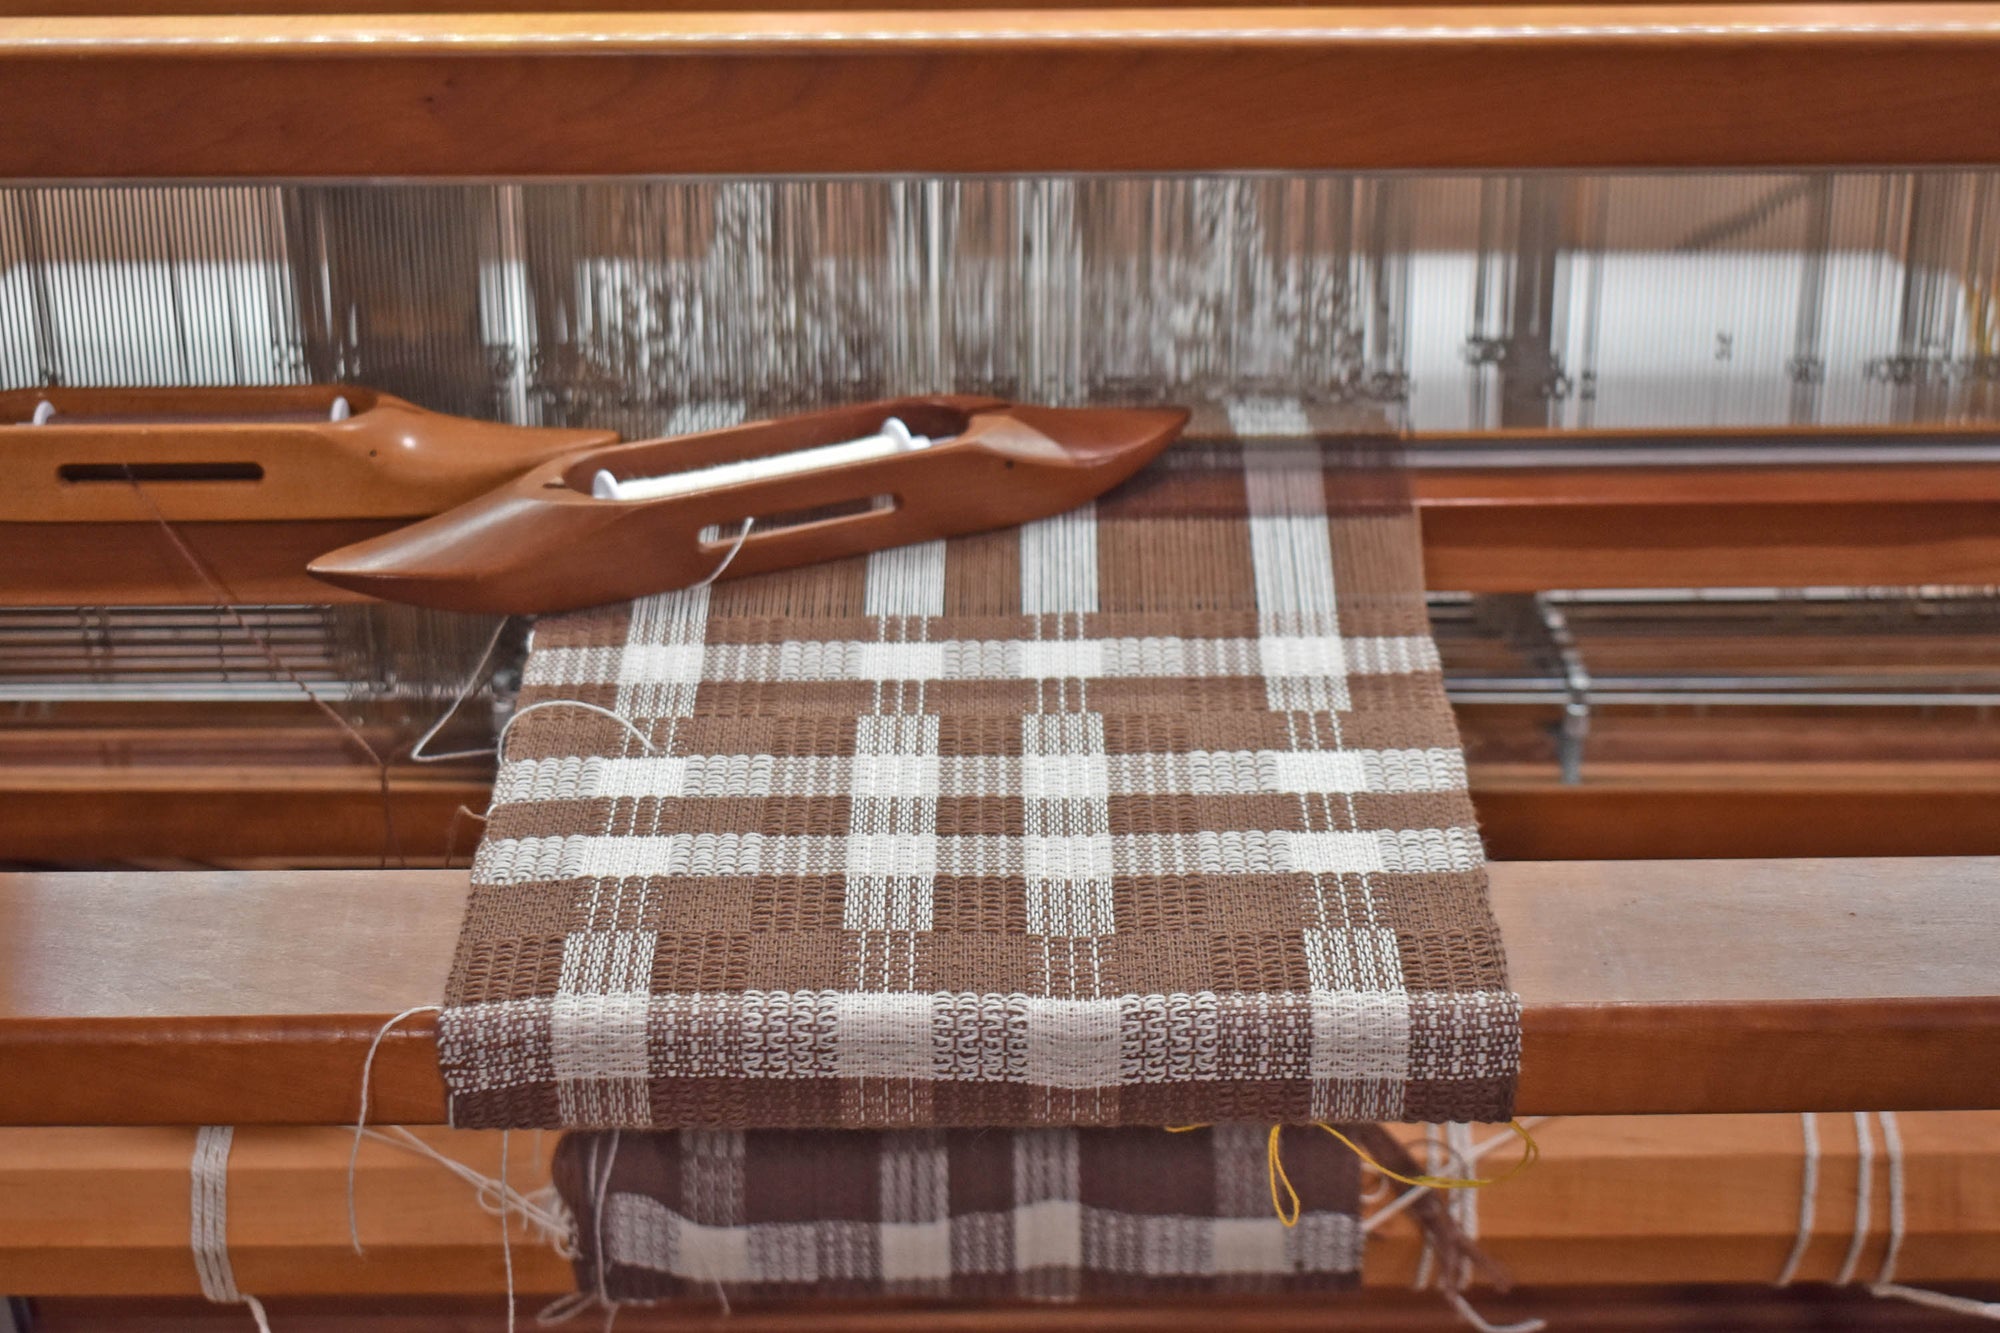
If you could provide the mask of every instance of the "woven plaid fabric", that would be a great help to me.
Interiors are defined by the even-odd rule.
[[[555,1182],[578,1230],[578,1288],[611,1304],[677,1298],[836,1297],[926,1296],[956,1300],[1060,1299],[1198,1292],[1278,1292],[1334,1289],[1352,1284],[1360,1259],[1355,1158],[1323,1133],[1293,1130],[1284,1143],[1285,1168],[1302,1201],[1298,1226],[1288,1229],[1275,1216],[1268,1186],[1263,1128],[1238,1126],[1186,1134],[1137,1129],[594,1132],[565,1136],[554,1162]]]
[[[609,708],[648,738],[581,708],[538,709],[511,732],[442,1017],[442,1059],[456,1124],[477,1126],[872,1127],[1506,1118],[1518,1060],[1518,1002],[1508,989],[1458,743],[1425,618],[1414,516],[1316,444],[1236,446],[1187,443],[1098,504],[1024,527],[718,585],[542,621],[525,668],[523,704],[562,699]]]

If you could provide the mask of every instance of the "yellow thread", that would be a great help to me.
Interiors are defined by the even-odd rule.
[[[1302,1210],[1302,1202],[1283,1167],[1280,1145],[1282,1126],[1273,1124],[1267,1140],[1267,1161],[1270,1191],[1274,1210],[1281,1223],[1288,1228],[1296,1227]],[[1288,1216],[1280,1201],[1278,1192],[1281,1181],[1291,1200],[1291,1210]]]
[[[1315,1122],[1316,1126],[1343,1143],[1366,1165],[1387,1178],[1410,1186],[1446,1190],[1483,1188],[1506,1181],[1539,1159],[1539,1146],[1527,1129],[1517,1121],[1510,1121],[1507,1127],[1523,1141],[1523,1152],[1519,1161],[1505,1173],[1491,1178],[1451,1177],[1427,1175],[1408,1176],[1385,1167],[1342,1132],[1323,1122]]]
[[[1313,1122],[1313,1126],[1326,1132],[1353,1152],[1364,1165],[1388,1179],[1414,1187],[1443,1190],[1484,1188],[1510,1179],[1539,1160],[1539,1145],[1526,1128],[1516,1119],[1507,1128],[1523,1141],[1522,1157],[1507,1172],[1488,1178],[1406,1175],[1387,1168],[1340,1130],[1325,1122]],[[1302,1201],[1283,1166],[1281,1146],[1282,1124],[1273,1124],[1267,1138],[1267,1175],[1274,1212],[1281,1223],[1288,1228],[1296,1227],[1302,1212]],[[1164,1127],[1168,1133],[1185,1133],[1208,1128],[1207,1123]],[[1281,1187],[1290,1200],[1289,1214],[1280,1195]]]

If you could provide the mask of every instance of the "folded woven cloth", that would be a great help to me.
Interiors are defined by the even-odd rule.
[[[679,1298],[927,1296],[954,1300],[1045,1299],[1162,1295],[1183,1291],[1297,1292],[1350,1286],[1360,1263],[1356,1158],[1325,1134],[1296,1130],[1284,1140],[1284,1168],[1301,1201],[1297,1225],[1287,1229],[1274,1213],[1267,1176],[1265,1130],[1242,1126],[1180,1135],[1154,1130],[603,1132],[566,1135],[554,1162],[554,1179],[577,1228],[578,1289],[609,1304]]]
[[[442,1062],[456,1124],[487,1126],[907,1127],[1503,1119],[1510,1113],[1519,1037],[1457,740],[1424,610],[1415,517],[1322,446],[1187,445],[1096,505],[1036,524],[543,620],[526,663],[523,705],[563,699],[607,708],[630,725],[575,707],[538,708],[511,731],[442,1016]]]

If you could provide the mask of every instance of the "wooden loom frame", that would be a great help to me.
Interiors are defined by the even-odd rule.
[[[0,176],[43,178],[758,172],[1940,165],[2000,159],[2000,120],[1989,114],[2000,5],[1850,5],[1120,10],[1019,15],[855,12],[809,21],[773,13],[650,14],[612,23],[541,13],[512,16],[0,18]],[[1935,958],[1992,959],[1994,861],[1495,867],[1495,887],[1529,1012],[1525,1111],[2000,1105],[1989,1068],[2000,1008],[1992,982],[1939,986]],[[0,1121],[346,1120],[363,1047],[389,1012],[436,998],[464,877],[389,873],[0,882],[0,938],[69,939],[95,956],[57,955],[68,981],[0,990]],[[1428,562],[1434,586],[1507,591],[1590,582],[2000,582],[2000,469],[1768,475],[1736,470],[1681,494],[1648,475],[1572,477],[1562,498],[1525,496],[1501,478],[1423,479]],[[385,1040],[378,1117],[422,1121],[439,1110],[430,1032],[420,1018]],[[354,904],[344,923],[376,922],[313,962],[285,949],[289,893],[304,889]],[[264,962],[255,1003],[200,971],[208,951],[236,944]],[[1589,928],[1536,929],[1563,895],[1525,891],[1529,875],[1590,903]],[[7,10],[154,9],[152,0],[9,0]],[[1812,791],[1784,797],[1774,823],[1841,819]],[[1942,811],[1881,774],[1854,799]],[[1548,830],[1556,798],[1516,794],[1522,828]],[[1744,805],[1739,793],[1695,793],[1692,826]],[[458,778],[424,791],[440,817],[481,787]],[[11,806],[36,823],[59,819],[74,794]],[[217,811],[214,787],[189,781],[173,809]],[[164,949],[190,964],[177,984],[145,971]],[[1802,943],[1780,958],[1745,945],[1777,930]],[[373,779],[353,799],[348,822],[372,828]]]
[[[1411,477],[1425,542],[1426,582],[1434,589],[1516,593],[1554,587],[2000,584],[2000,463],[1868,466],[1421,469]],[[1638,763],[1596,770],[1584,785],[1562,785],[1543,768],[1474,763],[1473,792],[1494,856],[1517,859],[1707,856],[1985,854],[2000,852],[2000,821],[1982,821],[1982,811],[2000,807],[2000,774],[1989,765],[1887,761],[1849,764],[1719,763],[1700,768]],[[161,858],[234,863],[279,859],[368,864],[386,855],[381,786],[372,766],[277,761],[190,749],[182,760],[155,765],[0,764],[0,845],[17,857],[54,861]],[[30,524],[0,536],[8,599],[53,605],[211,601],[213,592],[155,526],[125,523],[96,543],[102,557],[79,567],[44,559]],[[400,851],[415,864],[434,864],[477,840],[461,809],[484,809],[488,778],[477,766],[440,769],[397,768],[389,792]],[[288,525],[230,524],[205,545],[196,525],[176,525],[240,601],[354,600],[303,575],[253,582],[242,570],[272,568],[271,541],[327,540],[319,524],[301,536]],[[117,749],[122,737],[106,732],[98,743]],[[314,719],[330,747],[340,738]]]

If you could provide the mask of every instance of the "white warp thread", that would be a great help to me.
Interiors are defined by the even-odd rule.
[[[432,754],[425,753],[424,747],[436,737],[467,700],[482,679],[511,619],[504,616],[495,628],[484,650],[445,710],[412,746],[407,757],[411,762],[432,763],[467,758],[499,757],[504,751],[505,731],[512,723],[512,718],[504,725],[494,747]],[[755,521],[754,517],[745,519],[731,547],[711,572],[687,590],[709,587],[730,567],[751,534]],[[640,735],[639,740],[649,749],[654,748]],[[576,704],[581,708],[594,705]]]
[[[260,1333],[272,1333],[265,1310],[257,1298],[243,1294],[236,1286],[227,1241],[227,1165],[233,1141],[233,1126],[199,1126],[190,1163],[190,1248],[204,1296],[212,1303],[246,1305]]]

